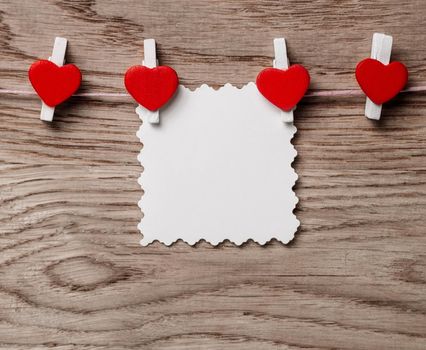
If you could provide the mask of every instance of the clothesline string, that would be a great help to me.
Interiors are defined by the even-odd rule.
[[[349,96],[363,96],[364,94],[361,90],[357,89],[342,89],[340,90],[309,90],[305,97],[326,97]],[[93,93],[79,93],[72,95],[75,97],[130,97],[130,95],[126,93],[110,93],[97,92]],[[32,96],[37,94],[33,91],[18,90],[4,89],[0,89],[0,95],[9,95],[28,96]],[[407,88],[401,91],[403,93],[417,92],[421,92],[426,91],[426,86],[416,86]]]

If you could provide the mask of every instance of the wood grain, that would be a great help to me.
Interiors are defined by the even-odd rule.
[[[424,93],[403,94],[384,108],[382,121],[376,124],[363,117],[365,98],[307,98],[295,112],[298,133],[294,142],[299,155],[294,165],[300,177],[295,189],[300,201],[296,213],[302,225],[294,241],[286,247],[274,240],[262,248],[251,241],[239,249],[228,242],[215,248],[201,242],[195,249],[180,242],[169,248],[157,243],[143,249],[136,226],[142,216],[136,204],[142,193],[136,181],[141,170],[136,158],[141,147],[135,134],[140,124],[131,99],[100,99],[74,98],[57,109],[55,124],[49,125],[39,122],[40,102],[37,98],[0,96],[0,348],[9,350],[36,349],[393,349],[426,349],[426,126],[426,97]],[[144,37],[157,38],[160,62],[175,67],[183,83],[193,88],[204,82],[218,87],[228,81],[239,86],[254,79],[260,69],[271,65],[273,37],[287,37],[290,62],[303,64],[311,71],[313,89],[357,88],[352,72],[357,62],[369,55],[373,31],[394,35],[393,59],[402,60],[409,69],[411,87],[426,82],[426,2],[422,0],[357,1],[353,0],[331,1],[189,1],[80,1],[0,0],[0,89],[30,89],[25,72],[34,59],[49,57],[56,34],[69,38],[67,61],[77,64],[84,74],[82,92],[123,92],[122,76],[126,68],[141,61]]]

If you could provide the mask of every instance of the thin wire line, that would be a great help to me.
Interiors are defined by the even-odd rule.
[[[362,96],[365,94],[360,90],[347,90],[341,89],[343,90],[309,90],[305,97],[327,97],[350,96]],[[108,93],[100,92],[98,93],[79,93],[72,95],[75,97],[130,97],[130,95],[126,93]],[[9,95],[28,96],[32,96],[37,94],[33,91],[18,90],[0,89],[0,95]],[[401,91],[403,93],[417,92],[421,92],[426,91],[426,86],[416,86],[407,88]]]

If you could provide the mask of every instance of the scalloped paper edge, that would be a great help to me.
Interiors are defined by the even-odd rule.
[[[293,230],[284,234],[251,234],[242,239],[237,239],[230,237],[209,238],[201,234],[197,237],[189,239],[183,235],[177,234],[171,235],[166,239],[152,235],[148,236],[143,234],[143,224],[145,213],[149,209],[145,207],[144,202],[145,192],[138,204],[143,216],[138,226],[143,238],[140,242],[141,246],[146,246],[156,241],[168,246],[173,244],[178,241],[182,241],[192,246],[201,241],[205,241],[213,246],[217,246],[227,240],[238,246],[239,246],[251,240],[262,246],[271,240],[275,239],[285,244],[289,243],[294,237],[300,225],[300,222],[294,213],[294,211],[299,200],[293,188],[299,177],[292,166],[297,155],[297,151],[291,141],[298,129],[292,123],[288,123],[294,131],[289,139],[289,148],[294,154],[289,163],[294,179],[290,187],[289,192],[293,198],[291,213],[295,225]],[[193,90],[179,84],[177,95],[182,97],[182,94],[191,96],[196,95],[243,92],[245,90],[254,88],[258,92],[255,83],[251,82],[239,88],[228,83],[216,89],[206,84],[203,84]],[[143,145],[143,127],[161,128],[161,125],[150,125],[148,121],[150,115],[149,111],[138,105],[136,112],[143,123],[136,134]],[[144,170],[137,181],[144,192],[143,177],[145,170],[143,155],[144,145],[138,156],[138,160]],[[280,118],[280,110],[275,107],[261,97],[260,93],[258,93],[266,108],[275,112],[278,120]],[[162,114],[172,113],[173,105],[177,101],[172,101],[160,110],[160,124]],[[282,127],[282,122],[280,121]]]

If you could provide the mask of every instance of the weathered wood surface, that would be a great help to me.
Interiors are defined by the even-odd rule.
[[[39,122],[40,102],[37,98],[0,96],[0,349],[39,349],[426,349],[426,97],[424,93],[403,94],[384,108],[381,123],[374,123],[363,117],[365,98],[307,98],[295,112],[298,134],[294,141],[299,155],[294,165],[300,177],[295,190],[300,200],[296,213],[302,224],[294,242],[287,246],[274,241],[262,247],[250,242],[239,248],[227,243],[215,248],[201,242],[195,249],[180,242],[170,248],[157,243],[143,249],[136,226],[142,216],[136,204],[142,194],[136,180],[141,170],[136,158],[141,147],[135,135],[140,123],[130,99],[97,99],[75,98],[57,109],[54,125]],[[290,62],[303,64],[311,71],[313,89],[357,88],[352,72],[358,60],[369,57],[372,33],[380,30],[394,36],[393,59],[400,59],[409,67],[411,87],[426,82],[426,1],[359,1],[84,1],[0,0],[0,89],[30,89],[25,71],[36,58],[48,58],[56,34],[69,38],[67,61],[79,65],[84,75],[83,92],[123,92],[122,75],[126,68],[141,61],[144,37],[157,38],[160,62],[175,67],[183,83],[193,88],[204,82],[216,86],[229,82],[240,85],[253,80],[259,70],[272,64],[272,38],[284,35],[288,40]]]

